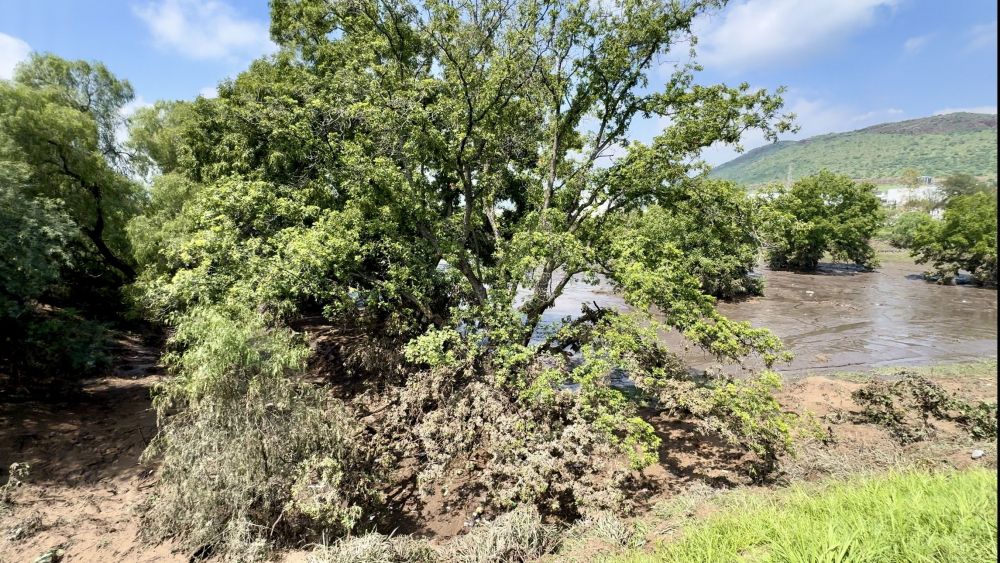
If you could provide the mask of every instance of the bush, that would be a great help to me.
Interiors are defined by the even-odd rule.
[[[540,515],[533,507],[521,506],[512,511],[502,515],[492,522],[483,523],[475,527],[467,533],[454,539],[445,547],[443,560],[455,563],[488,563],[504,561],[530,561],[541,557],[555,550],[560,540],[558,529],[543,523]]]
[[[59,283],[61,270],[70,258],[66,247],[75,234],[75,227],[71,221],[53,201],[44,199],[34,200],[7,182],[17,182],[18,169],[5,162],[0,162],[0,320],[14,319],[32,310],[34,301]]]
[[[703,178],[673,190],[670,200],[635,215],[633,227],[637,232],[631,235],[671,243],[682,253],[685,265],[689,272],[700,280],[704,293],[723,298],[763,294],[763,281],[751,275],[758,262],[761,244],[757,234],[760,230],[759,217],[753,202],[742,187],[730,182]]]
[[[718,435],[732,445],[745,448],[759,459],[750,472],[757,478],[766,477],[776,469],[780,457],[793,452],[794,434],[810,428],[801,424],[796,414],[785,412],[774,396],[774,392],[781,388],[780,376],[773,372],[766,372],[757,378],[744,381],[726,377],[716,380],[709,380],[700,385],[694,382],[680,381],[664,387],[659,398],[662,405],[693,420],[703,432]]]
[[[919,211],[910,211],[901,214],[892,219],[885,229],[885,238],[894,248],[903,248],[907,249],[912,248],[916,239],[922,231],[928,228],[928,225],[935,221],[928,213]]]
[[[58,310],[36,309],[2,325],[0,332],[0,389],[45,395],[57,395],[72,391],[84,379],[98,375],[111,367],[109,328],[105,324],[85,319],[72,309]]]
[[[346,537],[331,545],[320,546],[311,552],[308,559],[309,563],[433,563],[440,560],[436,551],[424,541],[405,536],[393,537],[372,532],[363,535]]]
[[[178,376],[157,391],[155,402],[161,417],[161,429],[143,458],[161,460],[160,485],[146,512],[147,533],[154,538],[176,537],[184,547],[240,558],[263,556],[272,541],[290,537],[340,535],[352,530],[381,500],[374,486],[381,474],[366,445],[363,430],[347,407],[324,392],[290,381],[286,376],[302,368],[304,348],[287,329],[269,329],[261,318],[246,313],[233,317],[216,310],[195,310],[173,338],[173,345],[183,347],[167,360]],[[173,407],[184,407],[173,415]]]
[[[834,260],[851,262],[865,268],[877,267],[874,250],[869,241],[879,230],[885,217],[873,184],[857,184],[848,177],[823,171],[815,175],[803,178],[795,182],[790,189],[782,188],[775,189],[767,206],[767,219],[769,243],[768,258],[771,268],[786,268],[812,272],[826,253],[830,253]]]

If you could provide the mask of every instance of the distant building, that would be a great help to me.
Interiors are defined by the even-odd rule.
[[[891,188],[880,193],[879,198],[886,204],[894,207],[899,205],[921,200],[934,202],[936,203],[942,201],[944,197],[944,193],[934,183],[915,188]]]
[[[933,183],[933,177],[931,176],[919,176],[918,178],[918,182],[923,185],[932,185]]]

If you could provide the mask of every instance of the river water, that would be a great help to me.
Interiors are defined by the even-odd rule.
[[[794,355],[792,362],[775,366],[776,370],[792,378],[814,373],[864,370],[879,367],[955,363],[997,356],[997,291],[969,286],[940,286],[920,279],[921,267],[898,255],[889,255],[880,269],[873,272],[859,272],[848,268],[824,265],[818,274],[806,274],[760,269],[766,284],[764,296],[743,301],[718,303],[718,309],[731,319],[750,321],[753,325],[771,329]],[[564,317],[578,315],[583,302],[624,310],[629,308],[606,284],[571,283],[542,321],[555,322]],[[729,372],[740,371],[736,366],[719,366],[716,359],[698,349],[688,346],[678,334],[663,336],[672,348],[696,368],[720,367]]]

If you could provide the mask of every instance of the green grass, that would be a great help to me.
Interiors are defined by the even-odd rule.
[[[876,133],[871,129],[817,136],[801,141],[785,141],[755,149],[714,169],[712,176],[750,185],[785,181],[790,167],[792,179],[816,173],[823,168],[855,178],[870,179],[899,177],[904,168],[913,168],[921,174],[939,177],[962,171],[979,176],[995,176],[997,172],[997,140],[995,127],[976,130],[962,126],[962,119],[978,120],[982,117],[971,114],[952,114],[927,118],[913,122],[926,122],[926,126],[912,131],[891,129]],[[956,122],[940,127],[934,125],[949,119]]]
[[[860,382],[869,381],[873,378],[893,377],[902,371],[910,372],[932,379],[943,379],[956,378],[993,380],[997,377],[998,362],[997,358],[984,358],[976,361],[957,363],[947,363],[924,366],[917,366],[883,367],[865,371],[836,372],[827,376],[832,378]]]
[[[928,473],[924,472],[892,473],[876,477],[858,478],[819,485],[801,485],[776,493],[743,493],[724,496],[720,510],[701,523],[692,525],[674,542],[662,544],[650,553],[635,552],[612,560],[619,563],[756,561],[763,562],[974,562],[997,561],[997,477],[993,471],[977,469],[963,472]]]

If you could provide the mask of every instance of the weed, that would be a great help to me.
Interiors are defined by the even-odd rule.
[[[905,444],[925,439],[936,432],[931,419],[954,422],[965,429],[974,439],[988,439],[997,437],[997,405],[984,403],[971,404],[947,392],[938,384],[924,377],[911,372],[903,372],[904,378],[894,381],[873,381],[852,393],[852,397],[862,409],[858,417],[859,421],[885,426],[899,442]]]

